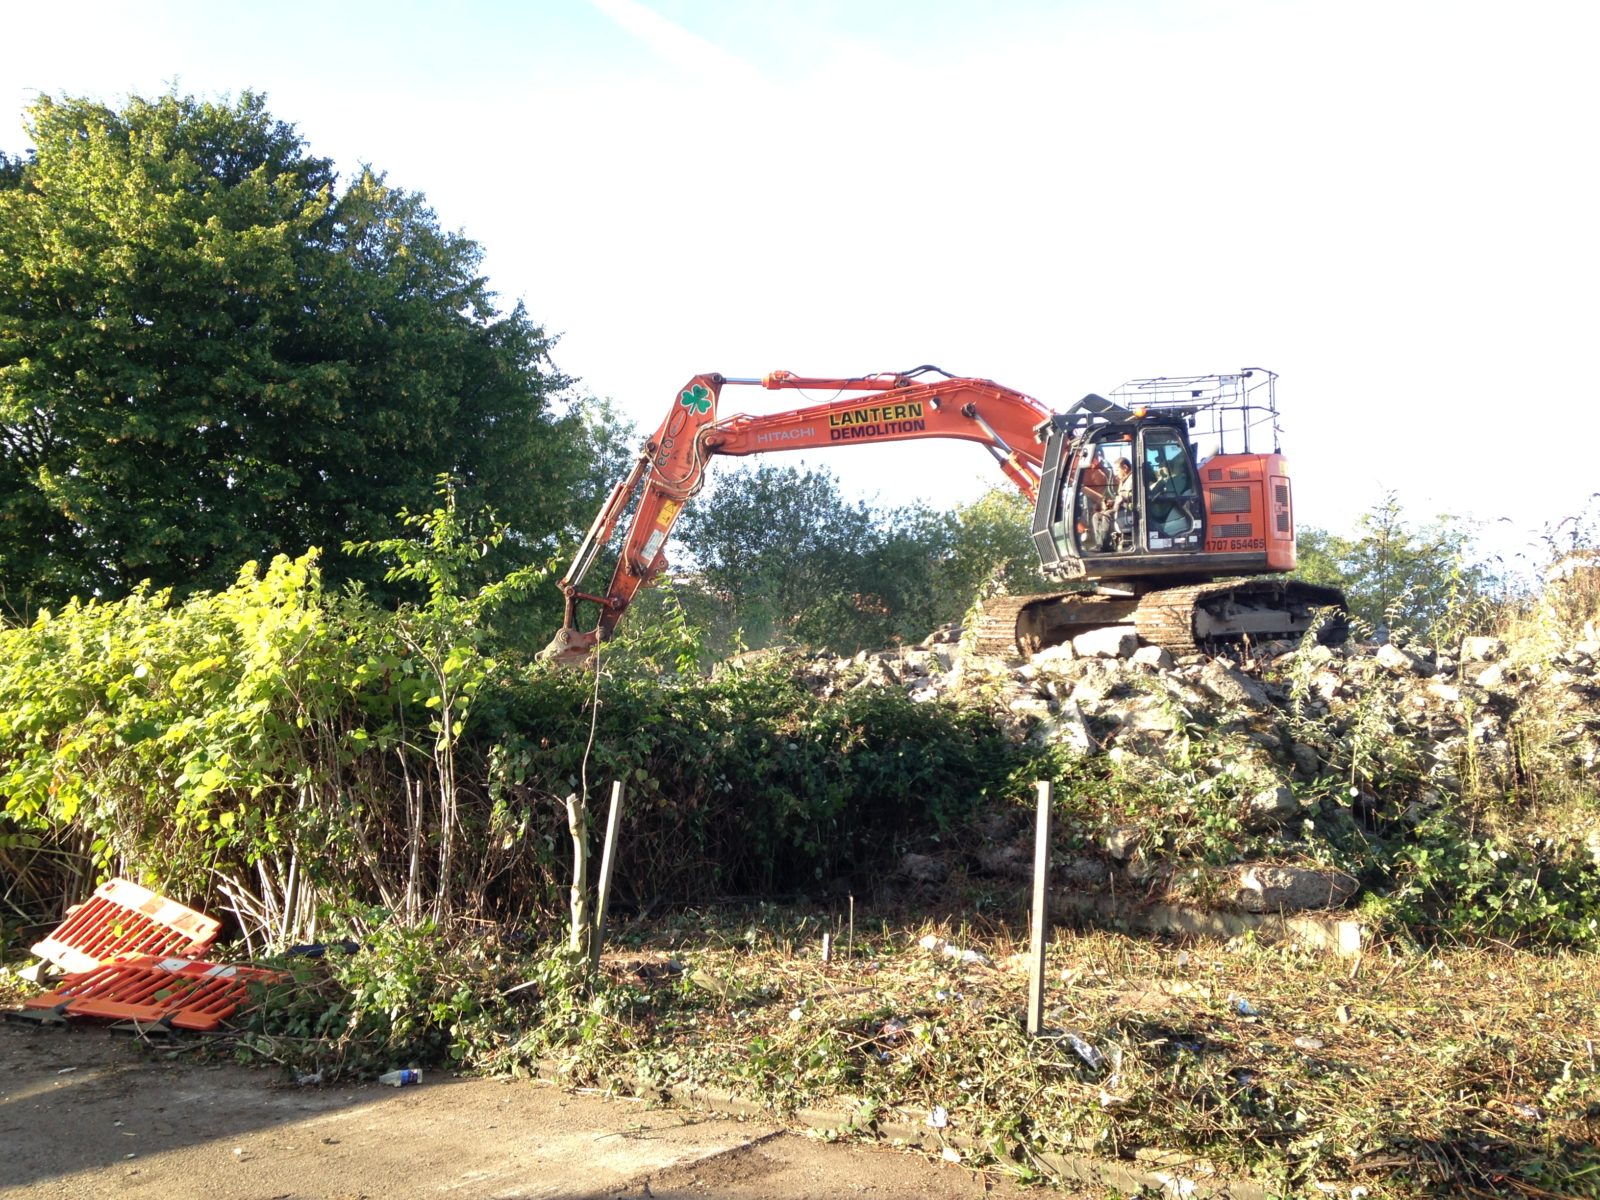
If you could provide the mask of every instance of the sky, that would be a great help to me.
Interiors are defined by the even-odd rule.
[[[1600,492],[1600,399],[1589,360],[1600,325],[1596,136],[1600,75],[1592,66],[1600,9],[1585,0],[966,0],[569,0],[77,2],[21,6],[0,16],[0,150],[25,149],[22,110],[40,93],[108,100],[176,90],[209,98],[254,89],[348,180],[363,162],[429,199],[441,223],[478,241],[493,288],[558,337],[555,364],[650,432],[696,373],[851,375],[929,364],[1006,383],[1058,409],[1131,378],[1273,369],[1300,522],[1344,532],[1389,489],[1418,522],[1445,512],[1480,522],[1484,549],[1513,560]],[[832,469],[849,493],[885,503],[953,508],[1001,479],[974,444],[921,442],[770,459]],[[796,394],[727,388],[721,413],[788,409]]]

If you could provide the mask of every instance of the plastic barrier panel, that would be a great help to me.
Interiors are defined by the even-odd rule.
[[[68,976],[54,991],[25,1000],[24,1008],[49,1010],[70,1016],[163,1023],[175,1028],[196,1031],[211,1031],[247,1001],[251,981],[272,982],[288,978],[283,972],[178,959],[161,960],[145,957],[96,965],[91,971]]]
[[[32,947],[32,952],[70,972],[84,972],[121,956],[194,957],[204,953],[215,940],[221,923],[127,880],[115,879],[101,885],[87,902],[76,907],[55,931]]]

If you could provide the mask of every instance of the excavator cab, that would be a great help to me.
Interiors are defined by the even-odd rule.
[[[1042,483],[1036,502],[1033,535],[1046,571],[1060,577],[1110,578],[1128,574],[1137,559],[1152,555],[1167,556],[1200,553],[1205,543],[1206,514],[1193,447],[1180,420],[1139,421],[1130,412],[1128,421],[1099,422],[1079,432],[1064,427],[1071,418],[1056,417],[1046,437]]]
[[[1204,542],[1204,508],[1192,448],[1182,427],[1165,423],[1099,426],[1067,449],[1067,464],[1058,496],[1053,498],[1050,526],[1056,526],[1062,555],[1078,557],[1197,551]]]
[[[1279,453],[1271,373],[1246,371],[1235,375],[1134,380],[1106,397],[1091,394],[1041,427],[1043,452],[1032,534],[1046,572],[1055,578],[1092,580],[1143,590],[1136,580],[1182,581],[1290,570],[1294,567],[1287,470]],[[1270,450],[1253,444],[1271,436]]]

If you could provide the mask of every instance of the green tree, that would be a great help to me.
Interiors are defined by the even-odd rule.
[[[846,504],[830,472],[762,464],[719,475],[711,491],[685,507],[674,539],[697,568],[697,582],[721,600],[750,643],[758,646],[785,634],[794,620],[818,604],[831,602],[842,582],[840,563],[868,532],[872,521],[864,506]]]
[[[0,163],[0,600],[14,612],[75,594],[121,595],[142,578],[186,592],[226,585],[240,562],[322,545],[329,579],[362,578],[382,588],[376,565],[339,552],[341,544],[391,535],[395,511],[423,509],[441,472],[459,479],[463,505],[495,507],[512,531],[484,567],[501,572],[550,553],[555,533],[576,519],[591,446],[581,421],[559,402],[568,383],[549,362],[550,340],[521,307],[497,312],[475,242],[440,228],[424,200],[365,168],[341,194],[330,162],[311,155],[293,127],[268,115],[263,97],[251,93],[217,104],[171,94],[112,108],[88,100],[40,98],[27,112],[33,156]]]
[[[385,580],[420,585],[427,595],[423,603],[402,603],[395,613],[370,627],[373,637],[391,637],[402,650],[384,668],[397,677],[415,677],[421,684],[423,705],[431,714],[429,728],[438,802],[436,886],[431,915],[436,921],[448,917],[455,889],[454,852],[460,837],[460,797],[456,750],[473,703],[496,665],[487,654],[486,619],[498,607],[537,584],[549,571],[528,565],[474,589],[475,563],[499,545],[507,531],[490,512],[466,513],[459,507],[457,484],[446,475],[436,481],[437,505],[429,511],[400,514],[408,535],[345,545],[347,553],[389,560]],[[411,809],[408,818],[406,911],[410,920],[418,919],[422,904],[421,854],[427,826],[420,811]]]
[[[832,472],[764,464],[720,477],[711,495],[685,509],[675,538],[698,569],[698,583],[721,600],[750,644],[761,645],[774,638],[790,638],[812,646],[843,650],[886,645],[896,637],[922,637],[948,607],[938,581],[949,551],[945,519],[921,507],[884,511],[843,498]]]
[[[1037,552],[1031,537],[1032,503],[1010,484],[1000,484],[954,511],[951,554],[946,574],[948,591],[959,605],[957,614],[964,612],[986,587],[997,586],[1012,596],[1050,590],[1056,586],[1042,578]]]
[[[870,524],[850,544],[838,547],[828,560],[837,589],[821,594],[789,623],[793,633],[801,642],[837,650],[878,649],[897,641],[918,641],[937,625],[960,615],[945,587],[945,571],[950,555],[949,518],[922,505],[878,511],[864,505]]]
[[[1052,588],[1042,576],[1030,534],[1031,505],[1018,491],[1001,485],[946,514],[921,504],[888,510],[844,499],[831,472],[762,464],[720,477],[712,494],[686,509],[676,534],[683,558],[695,564],[694,587],[679,586],[677,602],[715,651],[725,652],[741,638],[756,646],[778,637],[839,651],[886,646],[897,639],[917,640],[941,623],[959,620],[983,591],[999,588],[1015,595]],[[660,615],[646,592],[635,617]]]
[[[1473,531],[1459,519],[1444,514],[1419,527],[1408,519],[1396,494],[1390,491],[1358,519],[1353,535],[1347,537],[1313,527],[1302,528],[1297,537],[1298,579],[1343,589],[1350,611],[1381,631],[1403,628],[1418,634],[1436,634],[1469,618],[1475,603],[1493,590],[1496,580],[1488,566],[1477,560]]]

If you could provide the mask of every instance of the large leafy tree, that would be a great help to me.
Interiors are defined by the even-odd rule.
[[[754,646],[778,638],[840,651],[887,646],[896,640],[917,640],[941,623],[959,620],[982,594],[1001,590],[1017,594],[1051,588],[1041,575],[1030,535],[1031,504],[1011,487],[1000,485],[947,513],[919,504],[890,510],[844,498],[831,472],[762,464],[721,475],[711,493],[687,507],[677,529],[678,558],[692,569],[665,604],[667,624],[685,619],[708,635],[707,649],[717,655],[731,648],[734,633]],[[629,620],[628,632],[664,616],[657,593],[645,592]]]
[[[1494,593],[1500,583],[1489,566],[1478,560],[1472,529],[1457,518],[1443,515],[1422,525],[1412,523],[1396,494],[1390,491],[1358,518],[1353,535],[1347,536],[1312,527],[1300,529],[1297,540],[1298,578],[1343,589],[1350,610],[1379,632],[1409,631],[1414,634],[1440,635],[1472,625],[1482,601]]]
[[[27,111],[33,155],[0,161],[0,601],[13,610],[77,593],[120,594],[143,578],[184,591],[226,584],[244,560],[323,546],[329,576],[381,582],[376,564],[342,555],[341,545],[393,535],[398,511],[425,511],[441,473],[456,480],[463,505],[493,507],[512,532],[497,553],[526,558],[549,552],[553,533],[575,518],[593,440],[558,401],[567,383],[549,362],[551,341],[520,307],[502,314],[479,270],[482,252],[469,238],[442,230],[421,196],[395,188],[366,168],[341,192],[329,161],[312,156],[294,128],[270,116],[261,97],[247,92],[235,101],[206,102],[173,94],[112,108],[87,100],[42,98]]]
[[[675,537],[684,557],[693,560],[697,582],[719,599],[752,645],[782,636],[808,645],[843,650],[886,645],[895,637],[921,637],[949,608],[938,581],[949,550],[944,521],[923,508],[883,511],[844,498],[831,472],[763,464],[723,475],[710,495],[686,508]]]

